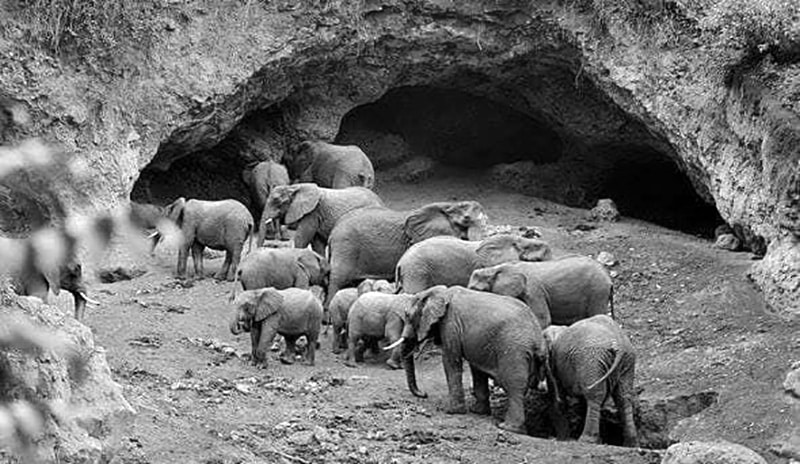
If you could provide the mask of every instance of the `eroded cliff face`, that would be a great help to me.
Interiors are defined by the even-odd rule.
[[[24,42],[25,28],[6,27],[0,42],[0,90],[30,110],[33,123],[1,134],[8,140],[37,134],[60,143],[85,160],[96,175],[83,208],[103,208],[133,196],[161,203],[181,194],[206,198],[247,197],[240,170],[255,158],[278,158],[298,140],[309,137],[359,143],[382,168],[420,155],[443,163],[491,169],[506,185],[575,205],[588,206],[598,197],[612,196],[628,216],[655,210],[674,218],[664,224],[700,223],[707,232],[722,216],[757,253],[768,243],[767,256],[752,274],[776,308],[798,311],[800,253],[798,249],[800,186],[800,85],[796,55],[748,54],[732,47],[726,48],[699,27],[705,13],[665,1],[639,21],[612,8],[601,12],[586,2],[477,2],[368,0],[361,2],[286,3],[236,2],[174,2],[154,13],[155,32],[146,52],[106,66],[81,57],[58,61],[42,49]]]

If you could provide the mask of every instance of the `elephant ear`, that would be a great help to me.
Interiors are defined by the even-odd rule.
[[[304,252],[300,254],[297,260],[298,265],[304,273],[308,276],[309,284],[311,284],[315,277],[323,277],[327,271],[327,261],[322,256],[311,250],[304,250]]]
[[[412,212],[406,220],[404,227],[404,231],[409,243],[413,244],[434,236],[441,235],[457,235],[457,231],[451,223],[449,218],[444,210],[447,204],[439,203],[432,203]]]
[[[182,227],[182,225],[184,218],[184,213],[186,202],[185,197],[180,197],[168,206],[167,209],[168,218],[174,222],[178,227]]]
[[[321,191],[319,187],[314,184],[308,183],[303,184],[296,184],[297,188],[295,189],[292,201],[287,210],[285,220],[287,224],[292,224],[297,222],[303,217],[313,211],[317,206],[321,197]]]
[[[261,291],[261,293],[257,300],[253,314],[253,320],[256,322],[260,322],[278,312],[283,305],[284,297],[273,288],[269,288]]]
[[[242,172],[242,179],[245,184],[250,188],[252,189],[254,180],[254,177],[253,168],[245,168]]]
[[[492,292],[497,294],[509,296],[517,298],[525,294],[527,283],[527,278],[521,273],[501,269],[496,275],[492,288]]]
[[[418,341],[422,341],[429,337],[431,328],[446,314],[450,301],[450,294],[444,286],[437,286],[427,290],[418,303],[420,315],[418,327],[416,331]]]
[[[519,260],[520,254],[520,250],[517,249],[516,244],[517,238],[508,234],[499,234],[490,237],[482,241],[478,248],[476,249],[476,253],[481,260],[483,265],[488,266],[492,266],[506,262]]]

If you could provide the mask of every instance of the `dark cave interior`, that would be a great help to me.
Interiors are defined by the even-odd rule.
[[[723,222],[715,207],[700,196],[674,159],[640,140],[618,140],[601,145],[575,137],[561,126],[548,123],[544,117],[522,112],[507,105],[460,90],[422,86],[394,87],[376,101],[353,108],[342,119],[335,143],[359,145],[371,157],[381,183],[381,173],[420,158],[432,159],[437,167],[434,176],[446,176],[448,168],[471,169],[482,179],[488,176],[498,186],[576,207],[591,208],[599,198],[613,198],[623,215],[652,222],[673,229],[701,236],[713,236],[713,229]],[[256,158],[280,159],[286,147],[297,141],[287,128],[280,104],[250,114],[219,144],[209,149],[182,157],[163,170],[146,167],[130,195],[136,201],[166,204],[180,196],[203,199],[237,198],[248,206],[251,201],[240,174]],[[252,141],[260,138],[265,141],[260,146]]]

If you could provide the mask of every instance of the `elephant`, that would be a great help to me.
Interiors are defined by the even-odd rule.
[[[353,304],[359,296],[365,293],[374,291],[376,292],[391,293],[395,292],[394,286],[386,280],[365,279],[357,288],[347,288],[339,290],[331,299],[329,311],[330,323],[333,328],[332,347],[333,354],[339,354],[342,350],[347,349],[347,323],[349,311]]]
[[[356,186],[372,189],[375,181],[375,173],[371,162],[367,156],[357,145],[337,145],[321,141],[306,140],[299,144],[293,154],[285,156],[285,160],[293,179],[300,182],[313,182],[321,187],[337,189]]]
[[[77,256],[77,239],[70,233],[62,229],[47,228],[38,231],[24,239],[0,237],[0,259],[2,263],[3,274],[7,274],[11,280],[11,284],[15,292],[21,295],[40,297],[45,303],[49,303],[49,291],[59,296],[61,288],[72,294],[74,302],[74,317],[82,322],[87,304],[100,304],[87,296],[87,290],[83,277],[82,265]]]
[[[294,288],[278,290],[273,287],[255,290],[247,290],[238,295],[233,303],[236,311],[230,326],[231,332],[235,335],[250,331],[252,347],[252,361],[258,365],[267,366],[267,354],[272,346],[272,342],[276,334],[282,335],[286,342],[286,347],[279,359],[286,364],[294,363],[295,343],[300,336],[305,336],[307,341],[306,362],[310,365],[314,365],[316,348],[320,331],[323,312],[321,303],[310,290]]]
[[[383,202],[378,195],[366,188],[354,187],[339,189],[322,188],[312,183],[300,183],[287,186],[281,186],[274,188],[267,199],[259,229],[263,230],[270,221],[282,218],[287,225],[296,225],[294,244],[296,248],[305,248],[310,244],[317,253],[324,255],[327,241],[332,230],[341,217],[347,213],[360,208],[375,206],[383,206]],[[263,241],[263,237],[259,235],[259,244]]]
[[[346,365],[354,366],[353,361],[357,363],[363,362],[364,349],[373,341],[379,341],[384,338],[391,344],[399,340],[403,332],[405,315],[410,309],[414,296],[407,294],[387,294],[379,292],[368,292],[358,297],[350,309],[347,320],[348,339],[347,344]],[[392,369],[399,369],[401,365],[401,346],[396,346],[392,351],[392,355],[387,361],[387,365]],[[358,344],[361,340],[364,344]]]
[[[571,255],[562,258],[540,262],[523,262],[505,263],[477,270],[472,273],[468,287],[477,290],[486,291],[518,298],[527,303],[532,309],[539,307],[540,301],[545,300],[549,315],[539,314],[540,318],[550,319],[549,324],[568,325],[585,318],[599,314],[606,314],[609,310],[613,318],[613,282],[603,266],[592,258],[575,255]]]
[[[395,280],[399,291],[414,294],[438,284],[449,286],[456,285],[467,286],[473,270],[510,261],[538,261],[549,260],[552,255],[549,245],[545,242],[537,239],[531,239],[509,234],[498,234],[487,238],[482,241],[464,241],[451,236],[432,237],[415,244],[404,253],[396,265]]]
[[[167,219],[166,207],[146,203],[142,203],[131,201],[129,213],[129,221],[136,227],[144,231],[152,231],[148,237],[151,241],[150,255],[154,255],[157,246],[163,238],[159,230],[161,223]]]
[[[177,273],[180,278],[185,276],[189,250],[191,249],[196,277],[204,274],[203,263],[203,249],[207,247],[226,251],[225,261],[215,278],[222,280],[226,279],[230,281],[234,279],[245,241],[252,237],[254,222],[249,210],[239,201],[231,199],[218,201],[190,200],[180,197],[167,207],[168,217],[182,230],[183,242],[179,250]]]
[[[261,219],[266,201],[270,193],[275,187],[290,184],[290,180],[286,167],[281,164],[270,160],[262,161],[242,171],[242,180],[247,186],[250,192],[251,204],[255,222],[258,226],[258,236],[260,240],[257,244],[259,246],[263,243],[263,239],[267,237],[281,237],[281,225],[279,219],[274,220],[270,225],[269,230],[261,230]]]
[[[242,260],[236,274],[236,279],[240,282],[244,290],[254,290],[260,288],[273,287],[277,289],[284,289],[292,287],[308,289],[312,285],[326,286],[329,269],[326,259],[310,249],[282,248],[261,248],[253,251]]]
[[[508,397],[508,408],[500,428],[517,433],[525,433],[523,399],[526,392],[547,378],[547,354],[541,329],[525,304],[510,297],[472,290],[459,286],[448,287],[437,285],[413,296],[412,306],[406,317],[402,336],[397,342],[383,349],[394,349],[399,343],[408,386],[412,394],[419,397],[428,396],[417,387],[413,353],[417,344],[430,337],[442,347],[442,359],[449,391],[449,404],[445,411],[452,414],[464,414],[466,410],[462,381],[463,359],[469,363],[472,375],[475,400],[471,411],[480,414],[490,414],[488,379],[492,377],[506,392]]]
[[[394,277],[396,265],[409,246],[428,238],[440,235],[448,235],[467,240],[479,238],[485,228],[487,217],[482,206],[475,201],[431,203],[411,211],[397,211],[377,207],[355,210],[342,217],[332,231],[328,242],[331,273],[329,281],[328,299],[340,289],[363,278],[379,278],[390,279]]]
[[[619,325],[607,315],[602,314],[583,319],[569,326],[550,326],[543,331],[549,357],[549,369],[552,375],[548,380],[556,402],[555,415],[563,415],[567,396],[585,397],[587,409],[580,441],[599,443],[600,439],[599,433],[600,411],[609,394],[613,399],[621,416],[623,427],[623,446],[637,447],[637,433],[633,415],[635,394],[634,383],[636,354],[632,344]],[[559,438],[566,438],[568,432],[564,416],[554,419]]]

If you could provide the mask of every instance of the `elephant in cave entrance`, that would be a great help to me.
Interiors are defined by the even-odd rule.
[[[262,230],[260,221],[268,197],[272,190],[276,187],[290,184],[289,176],[286,168],[279,163],[270,160],[260,162],[254,166],[246,168],[242,173],[242,179],[249,189],[254,217],[257,227],[259,240],[256,245],[260,246],[264,238],[281,238],[281,227],[280,220],[276,219],[270,224],[266,226],[268,230]]]
[[[196,278],[204,275],[203,260],[203,251],[205,247],[226,251],[225,261],[216,275],[216,279],[233,281],[237,270],[245,242],[252,237],[254,222],[249,210],[241,203],[235,200],[209,201],[191,199],[187,200],[181,197],[167,207],[168,217],[181,229],[183,242],[179,250],[177,273],[179,277],[185,277],[189,251],[191,250]]]
[[[308,140],[301,143],[294,152],[286,155],[284,159],[294,180],[301,182],[312,182],[322,187],[337,189],[356,186],[372,189],[375,182],[375,173],[371,162],[367,156],[359,147],[352,145],[336,145],[321,141],[312,141]]]

